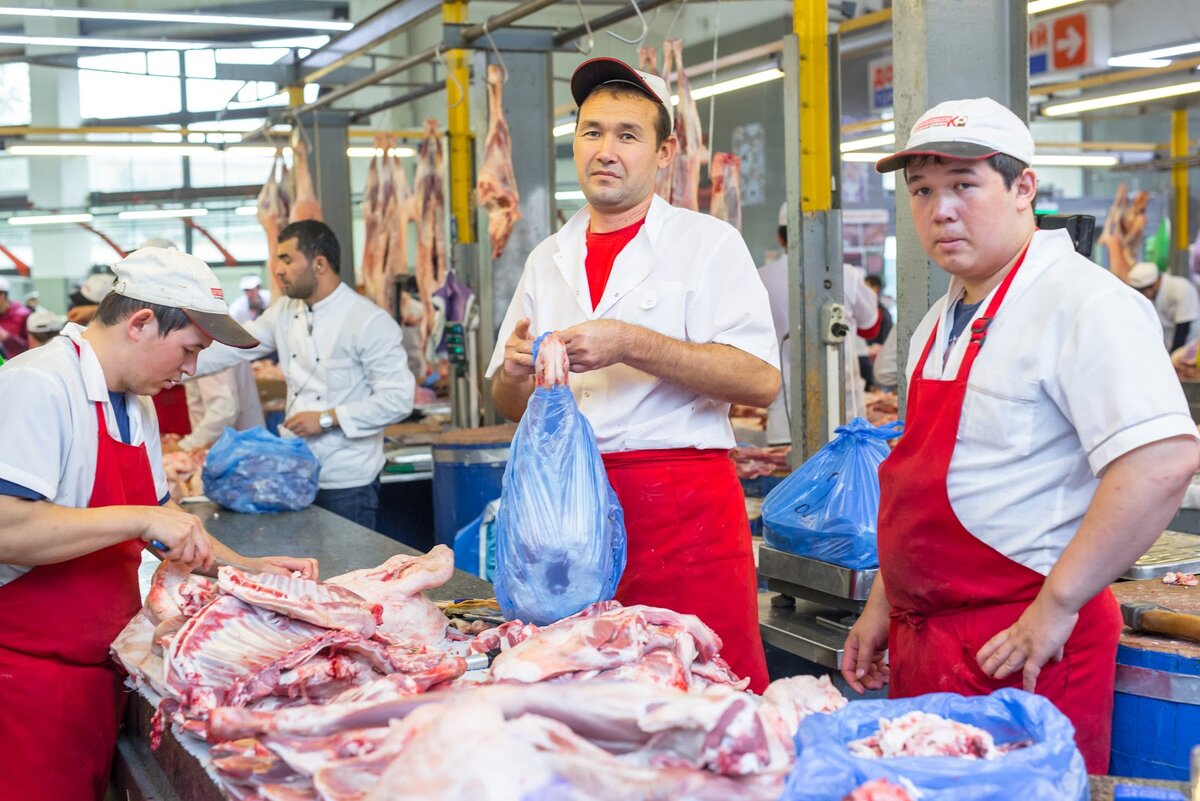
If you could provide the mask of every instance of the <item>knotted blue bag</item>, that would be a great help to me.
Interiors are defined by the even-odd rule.
[[[496,530],[496,565],[494,579],[496,597],[505,618],[545,625],[578,612],[594,602],[611,599],[626,565],[626,537],[622,508],[608,480],[592,427],[578,408],[568,385],[535,387],[514,436],[504,476]],[[545,333],[535,341],[533,353],[535,363]]]
[[[880,493],[878,467],[889,452],[886,442],[902,433],[902,423],[898,421],[875,427],[862,417],[856,417],[849,423],[835,429],[836,438],[819,450],[769,493],[762,504],[763,541],[773,548],[853,569],[878,568],[877,527]]]
[[[259,426],[239,432],[227,427],[209,451],[202,472],[205,495],[216,503],[238,513],[271,513],[304,509],[312,503],[318,491],[319,462],[301,438],[281,439]]]
[[[934,693],[907,699],[855,701],[835,713],[811,715],[803,720],[796,736],[797,758],[781,801],[826,801],[840,799],[860,785],[881,777],[899,785],[909,784],[921,793],[920,801],[1082,801],[1088,798],[1088,781],[1084,760],[1076,745],[1073,725],[1048,699],[1016,689],[1001,689],[987,696],[967,697],[949,693]],[[893,719],[914,711],[928,712],[989,731],[998,746],[1027,740],[1032,743],[994,759],[936,757],[862,758],[850,754],[848,743],[875,734],[881,718]]]

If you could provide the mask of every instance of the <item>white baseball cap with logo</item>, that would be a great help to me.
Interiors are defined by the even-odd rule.
[[[980,160],[999,154],[1008,155],[1027,165],[1031,164],[1034,153],[1034,142],[1028,126],[1009,109],[992,99],[984,97],[949,101],[938,104],[921,116],[913,126],[904,150],[877,161],[876,170],[881,173],[896,171],[904,167],[910,156],[932,156],[963,160]]]
[[[237,348],[252,348],[260,343],[230,316],[219,281],[205,262],[196,257],[173,248],[143,247],[112,266],[116,276],[113,292],[128,298],[179,309],[204,333],[219,342]]]
[[[669,90],[665,81],[662,77],[638,70],[617,59],[608,57],[598,57],[583,62],[573,72],[570,83],[571,92],[577,106],[581,106],[591,92],[599,85],[613,83],[623,83],[632,85],[642,90],[666,109],[672,131],[674,127],[674,114]]]

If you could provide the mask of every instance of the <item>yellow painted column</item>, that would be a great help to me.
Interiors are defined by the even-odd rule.
[[[304,86],[290,86],[286,88],[289,109],[294,108],[304,105]]]
[[[469,74],[466,55],[463,50],[451,50],[446,53],[449,144],[449,174],[450,208],[456,223],[458,243],[470,243],[476,241],[471,206],[474,178],[472,136],[470,126],[469,103],[465,95],[469,82]],[[443,20],[447,23],[465,23],[467,19],[467,3],[463,0],[449,0],[443,4]]]
[[[809,0],[794,0],[794,28],[799,40],[800,69],[801,195],[801,212],[806,213],[829,211],[832,206],[830,135],[830,107],[828,29],[828,8],[826,3]]]
[[[1175,232],[1173,247],[1176,251],[1186,252],[1190,244],[1188,167],[1182,163],[1174,163],[1172,167],[1172,185],[1175,197],[1175,212],[1174,216]],[[1172,110],[1172,131],[1170,155],[1174,159],[1182,159],[1188,155],[1188,124],[1186,107]]]

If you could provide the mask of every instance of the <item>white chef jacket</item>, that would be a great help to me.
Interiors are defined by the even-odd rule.
[[[1196,324],[1200,317],[1200,294],[1189,279],[1164,273],[1154,303],[1162,328],[1164,343],[1169,349],[1173,343],[1176,325],[1193,323],[1185,345],[1196,341],[1200,332]]]
[[[1160,341],[1161,330],[1151,304],[1110,273],[1077,253],[1066,230],[1037,231],[1024,261],[989,331],[971,372],[947,483],[950,504],[964,527],[978,538],[1015,561],[1046,575],[1076,532],[1098,486],[1100,474],[1111,461],[1143,445],[1176,436],[1198,436],[1179,382]],[[947,295],[935,303],[916,330],[910,344],[907,372],[910,379],[936,321],[942,322],[922,376],[931,379],[953,380],[971,337],[960,336],[942,368],[954,302],[963,294],[962,284],[954,278]],[[974,316],[981,317],[990,301],[990,294]]]
[[[246,322],[252,319],[250,310],[249,299],[244,291],[229,303],[229,312],[231,317],[240,323]],[[260,288],[259,291],[260,298],[264,308],[269,306],[271,302],[271,294],[266,288]]]
[[[264,426],[265,422],[251,365],[244,362],[231,368],[185,382],[191,433],[180,440],[179,446],[186,451],[212,444],[220,437],[226,427],[241,431],[257,426]]]
[[[408,367],[398,324],[384,311],[342,283],[332,294],[309,308],[303,300],[281,297],[258,318],[241,324],[262,343],[256,349],[240,350],[215,343],[199,355],[197,375],[206,375],[276,351],[288,386],[286,416],[301,412],[335,409],[340,426],[305,441],[321,464],[319,483],[320,489],[343,489],[367,485],[376,479],[384,465],[383,429],[411,414],[416,382]],[[281,426],[280,437],[296,436]]]
[[[861,370],[858,362],[857,331],[861,328],[871,329],[878,321],[879,312],[876,295],[865,283],[861,271],[849,265],[843,264],[843,301],[849,333],[841,350],[843,369],[846,414],[848,418],[867,415]],[[759,275],[769,294],[772,319],[780,345],[783,380],[780,393],[768,408],[767,433],[768,445],[791,443],[790,426],[788,417],[790,377],[790,336],[785,342],[784,337],[789,332],[788,279],[788,261],[785,253],[765,265],[759,271]]]
[[[92,496],[99,444],[94,402],[102,403],[110,436],[120,442],[120,434],[100,362],[90,344],[82,337],[83,327],[69,322],[61,334],[43,346],[21,354],[0,367],[0,478],[37,492],[56,505],[73,508],[86,508]],[[163,499],[169,492],[163,468],[157,416],[151,398],[126,393],[131,444],[146,447],[157,496]],[[0,586],[30,570],[27,566],[0,564]],[[71,343],[80,345],[79,357]]]
[[[593,311],[585,268],[586,234],[590,219],[587,206],[572,217],[562,229],[538,245],[531,253],[502,324],[487,374],[490,378],[503,365],[504,345],[520,318],[529,317],[533,333],[564,329],[593,319],[613,319],[635,324],[686,342],[727,344],[778,367],[778,345],[770,322],[768,298],[745,243],[735,228],[709,215],[674,207],[655,195],[642,227],[616,258],[604,294]],[[581,411],[588,417],[602,452],[680,448],[732,448],[735,442],[728,416],[730,404],[701,396],[622,363],[570,376],[570,386]]]

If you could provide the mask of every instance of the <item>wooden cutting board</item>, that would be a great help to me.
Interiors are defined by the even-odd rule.
[[[1160,578],[1116,583],[1110,587],[1120,604],[1152,604],[1162,606],[1180,613],[1200,615],[1200,587],[1187,587],[1164,584]],[[1166,637],[1161,635],[1136,633],[1126,627],[1121,634],[1121,644],[1132,648],[1162,652],[1200,660],[1200,643]]]

